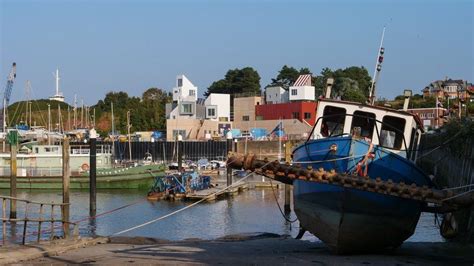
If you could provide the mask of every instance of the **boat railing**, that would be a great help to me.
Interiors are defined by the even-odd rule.
[[[73,236],[77,237],[79,233],[78,224],[69,221],[68,212],[65,210],[69,203],[53,203],[40,202],[24,199],[0,195],[0,199],[2,202],[2,245],[6,245],[8,240],[15,243],[18,238],[16,234],[16,227],[18,223],[23,223],[23,228],[21,238],[21,244],[25,245],[28,240],[36,238],[36,242],[40,242],[42,235],[49,234],[49,239],[51,240],[55,238],[57,229],[57,224],[62,224],[62,236],[66,237],[70,235],[70,226],[73,225]],[[28,228],[31,231],[31,223],[37,224],[36,232],[28,232]],[[44,223],[50,223],[49,230],[44,227]],[[7,234],[7,228],[10,228],[10,235]],[[7,216],[7,211],[9,211],[11,215]],[[60,212],[56,212],[58,208]],[[20,209],[20,213],[16,211]],[[20,216],[23,218],[16,218]]]
[[[383,126],[391,129],[402,136],[402,138],[405,149],[397,149],[395,150],[405,151],[409,152],[409,151],[404,132],[389,124],[382,121],[378,120],[375,118],[362,115],[352,114],[332,114],[330,115],[325,115],[318,118],[315,123],[306,141],[304,142],[306,143],[311,140],[312,136],[313,138],[314,131],[320,121],[325,118],[344,117],[348,116],[351,117],[355,117],[362,118],[375,121],[374,125],[377,135],[379,142],[378,146],[390,149],[393,149],[393,147],[386,147],[382,145],[380,132],[378,128],[378,123],[379,123]],[[334,131],[335,130],[332,130],[327,137],[332,137],[343,136],[345,135],[350,136],[350,134],[349,133],[345,133],[334,135],[332,135]]]

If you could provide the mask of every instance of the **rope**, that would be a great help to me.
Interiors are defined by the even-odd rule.
[[[442,143],[442,144],[431,150],[417,157],[416,160],[420,159],[421,158],[430,154],[440,148],[444,146],[455,139],[456,137],[462,133],[462,131],[458,131],[455,135],[450,138]]]
[[[235,183],[224,188],[220,190],[210,194],[204,198],[198,201],[187,206],[160,217],[130,228],[120,231],[109,236],[114,236],[123,234],[134,230],[159,221],[188,209],[195,206],[204,201],[223,191],[227,190],[232,187],[240,183],[249,177],[253,172],[250,172]],[[272,162],[269,162],[262,166],[263,167],[271,163]],[[228,164],[231,163],[230,161]]]
[[[298,221],[298,218],[296,218],[293,220],[291,220],[287,217],[286,216],[282,210],[280,203],[279,203],[275,193],[271,177],[270,180],[270,184],[272,189],[273,195],[278,207],[280,212],[285,220],[290,223],[290,225],[295,222]]]
[[[469,190],[459,194],[453,196],[448,198],[443,199],[440,201],[448,201],[448,200],[456,198],[466,194],[468,194],[472,192],[474,192],[474,188],[473,190]]]
[[[460,189],[468,187],[474,187],[474,184],[471,184],[467,185],[455,187],[442,189],[443,190],[451,190]]]

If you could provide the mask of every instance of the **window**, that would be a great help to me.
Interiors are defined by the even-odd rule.
[[[311,113],[307,112],[305,112],[304,115],[304,119],[310,119],[311,117]]]
[[[299,117],[299,112],[293,112],[292,114],[292,118],[295,119],[299,119],[300,115]]]
[[[382,121],[383,122],[380,134],[380,145],[384,147],[395,149],[401,149],[403,142],[406,119],[390,116],[385,116]]]
[[[176,86],[181,87],[183,86],[183,82],[181,78],[177,80],[178,85]]]
[[[177,129],[173,129],[172,135],[174,140],[175,139],[176,139],[178,135],[181,135],[183,138],[184,140],[186,135],[186,130]]]
[[[294,96],[298,94],[297,91],[297,89],[292,89],[291,91],[291,95]]]
[[[192,115],[193,114],[192,105],[191,103],[182,103],[181,106],[181,114],[190,115]]]
[[[189,90],[189,96],[195,96],[195,90]]]
[[[357,111],[355,111],[352,120],[351,131],[351,135],[357,137],[366,137],[371,139],[372,138],[375,122],[375,118],[376,118],[375,114],[367,112]]]
[[[208,118],[212,118],[216,116],[216,110],[213,108],[208,108],[207,111],[207,116]]]
[[[249,116],[243,116],[242,119],[244,121],[249,121],[249,119],[250,121]]]
[[[321,134],[325,137],[339,135],[343,133],[345,120],[346,110],[342,108],[330,106],[326,106],[324,110],[321,128]]]

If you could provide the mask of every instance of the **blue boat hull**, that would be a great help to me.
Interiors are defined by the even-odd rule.
[[[340,253],[360,252],[377,250],[392,247],[397,247],[413,234],[424,204],[422,202],[331,185],[298,180],[294,184],[294,207],[302,227],[315,235],[329,246]],[[328,171],[333,169],[340,173],[352,174],[356,171],[358,162],[366,155],[369,148],[369,143],[347,137],[339,137],[310,141],[294,150],[293,157],[294,162],[302,162],[303,166],[310,165],[315,169],[322,168]],[[367,173],[371,178],[379,177],[383,180],[391,179],[395,182],[404,182],[408,184],[426,185],[432,187],[433,185],[427,176],[411,162],[402,157],[374,145],[375,158],[368,163]],[[337,151],[328,151],[332,145],[337,145]]]

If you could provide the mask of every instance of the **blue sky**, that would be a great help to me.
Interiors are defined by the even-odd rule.
[[[351,66],[365,66],[372,75],[382,28],[387,25],[385,40],[386,55],[377,92],[378,96],[392,98],[408,88],[418,92],[430,81],[447,77],[474,80],[474,57],[473,32],[474,0],[418,1],[216,1],[26,1],[0,0],[0,87],[3,91],[12,61],[18,62],[17,77],[11,102],[24,99],[26,80],[31,80],[34,98],[46,98],[54,93],[54,78],[52,74],[58,66],[62,72],[61,88],[70,103],[75,93],[88,104],[93,105],[109,91],[125,91],[132,95],[139,95],[150,86],[171,90],[177,74],[183,73],[197,86],[201,95],[213,81],[223,78],[228,69],[250,66],[256,69],[261,77],[261,85],[266,86],[284,64],[296,67],[308,67],[315,73],[319,73],[323,67],[340,68]]]

